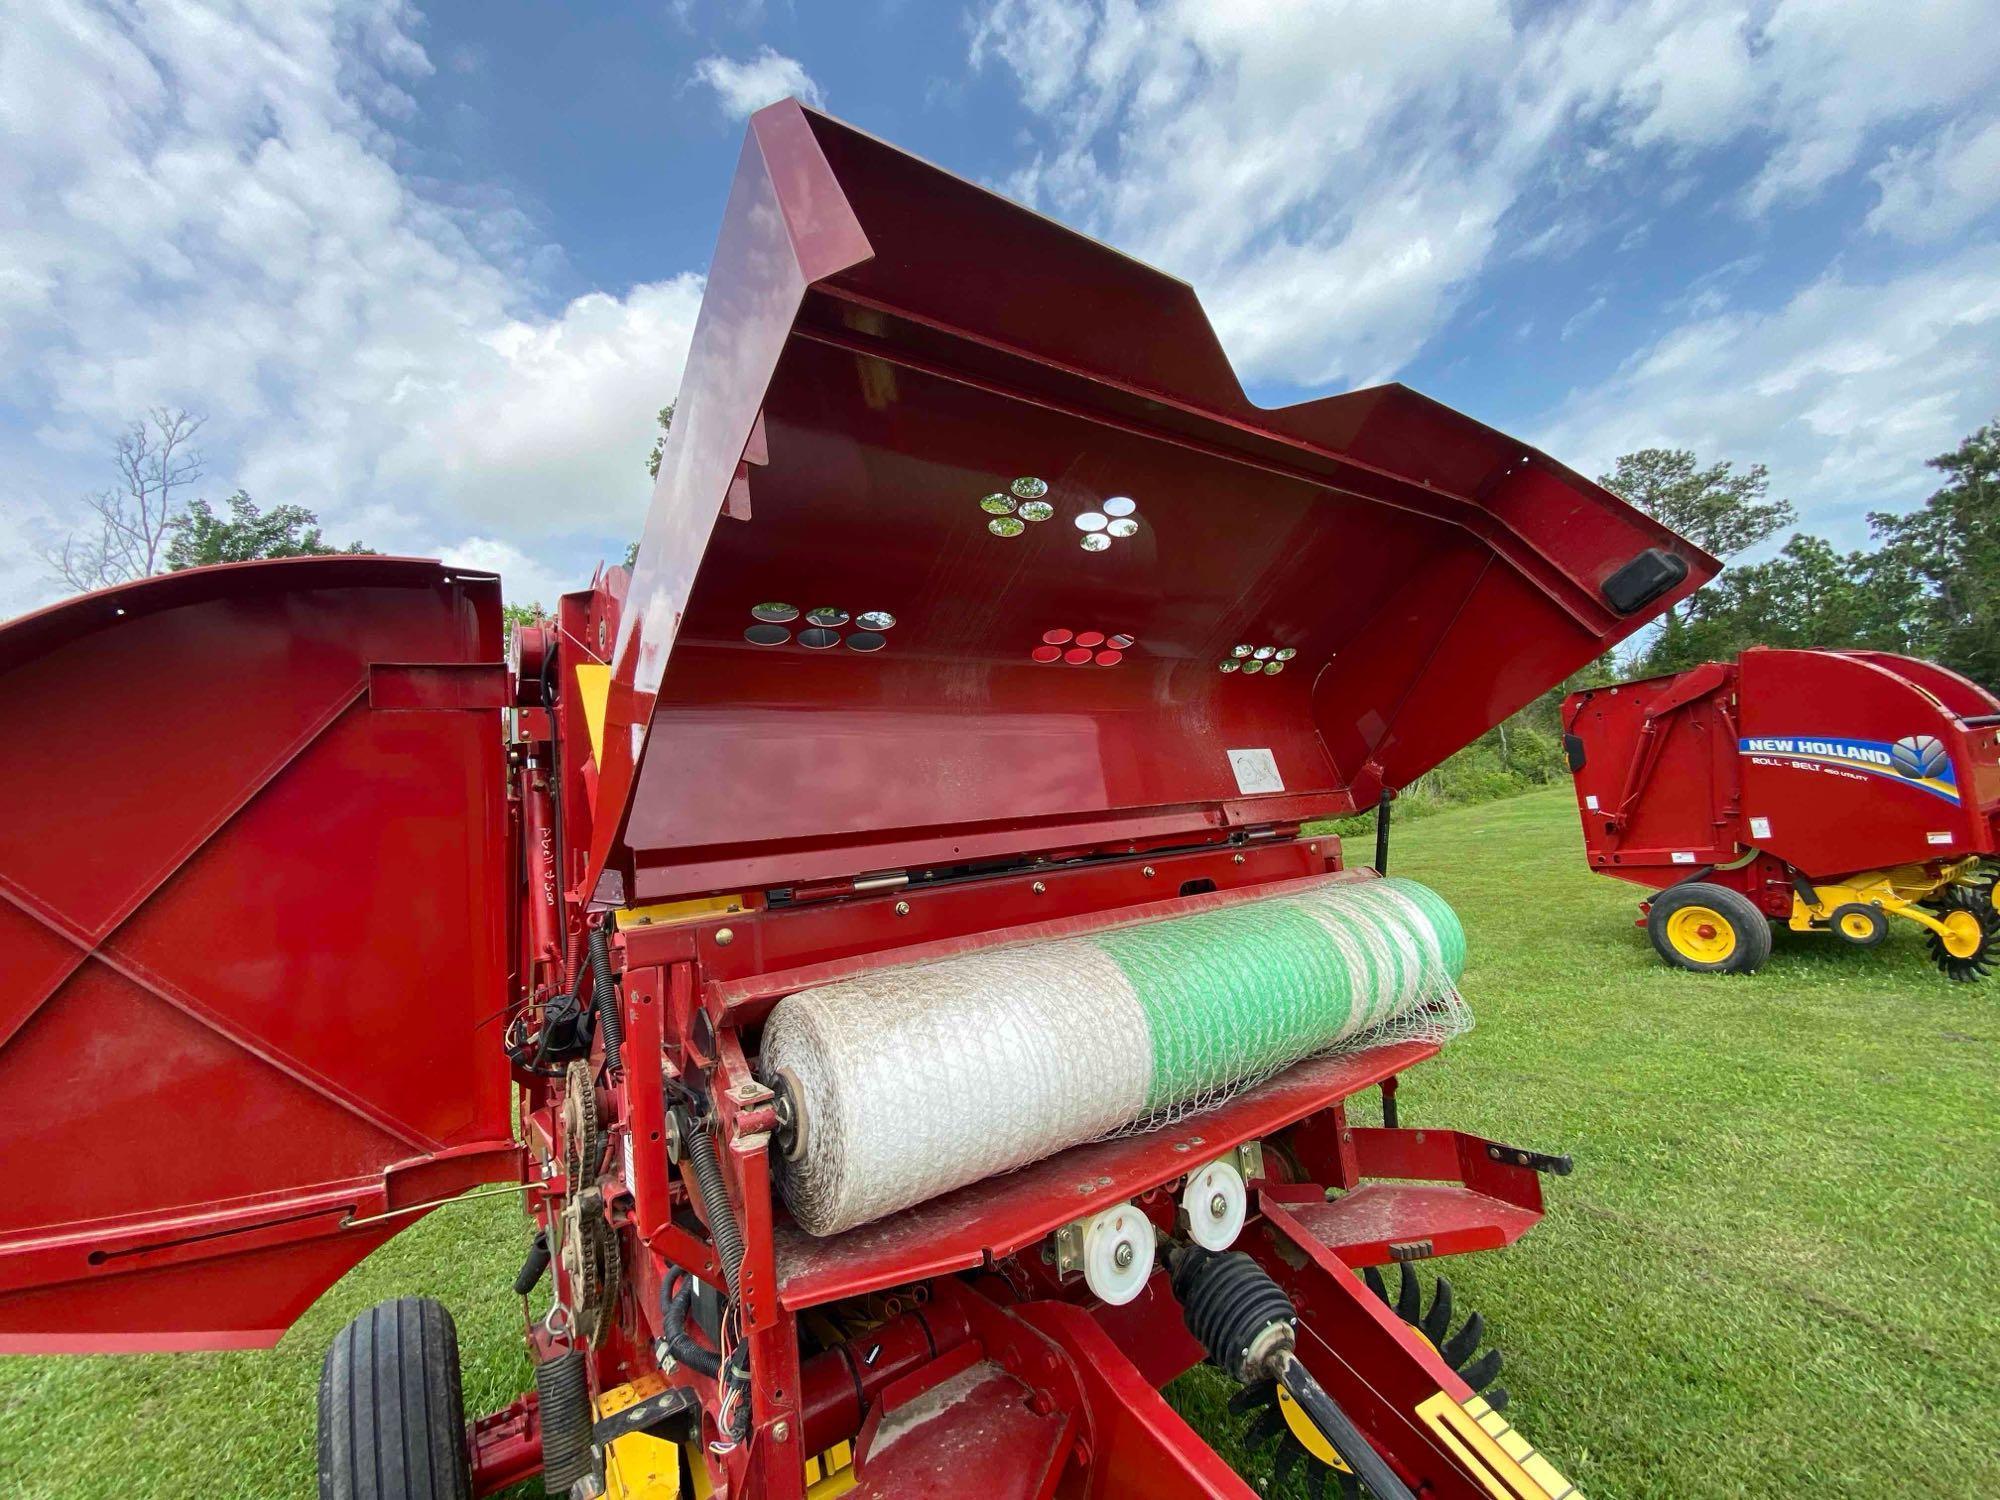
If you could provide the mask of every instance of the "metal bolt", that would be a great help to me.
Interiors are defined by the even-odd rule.
[[[911,909],[908,901],[898,901],[893,908],[895,916],[902,917],[907,916]]]
[[[1135,1251],[1130,1241],[1121,1241],[1114,1250],[1113,1256],[1114,1264],[1120,1269],[1125,1269],[1131,1266],[1135,1258]]]
[[[778,1443],[783,1443],[787,1441],[789,1436],[789,1424],[781,1419],[772,1425],[771,1434],[774,1441]]]
[[[1212,1217],[1219,1220],[1226,1216],[1228,1206],[1224,1194],[1217,1193],[1210,1199],[1209,1208]]]
[[[1233,855],[1233,864],[1240,866],[1245,863],[1245,856],[1240,853]]]
[[[1047,889],[1045,883],[1038,880],[1033,883],[1031,887],[1032,893],[1038,895],[1045,894]]]
[[[732,928],[723,927],[716,930],[713,941],[719,946],[729,946],[734,940],[734,934]]]
[[[1142,876],[1149,879],[1154,878],[1156,872],[1153,866],[1148,865],[1142,868]]]

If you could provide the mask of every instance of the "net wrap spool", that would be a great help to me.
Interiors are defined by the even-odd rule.
[[[776,1005],[764,1030],[762,1072],[787,1079],[805,1122],[797,1154],[782,1169],[783,1192],[797,1222],[811,1234],[832,1234],[1091,1139],[1201,1109],[1309,1055],[1407,1037],[1443,1039],[1471,1025],[1456,988],[1466,962],[1463,929],[1443,898],[1416,881],[1346,878],[1194,914],[884,970],[795,993]]]

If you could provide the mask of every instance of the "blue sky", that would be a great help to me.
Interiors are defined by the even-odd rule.
[[[515,597],[550,597],[639,530],[651,411],[673,396],[746,112],[790,92],[1193,281],[1253,394],[1271,403],[1398,378],[1596,473],[1627,449],[1655,442],[1769,467],[1808,525],[1859,545],[1866,510],[1914,504],[1931,486],[1922,461],[2000,410],[2000,26],[1991,0],[1893,6],[1788,0],[1508,5],[1492,0],[1136,4],[1136,0],[576,5],[320,0],[310,4],[0,0],[0,614],[56,596],[36,549],[70,525],[120,423],[162,402],[206,411],[207,492],[313,505],[334,536],[501,569]]]

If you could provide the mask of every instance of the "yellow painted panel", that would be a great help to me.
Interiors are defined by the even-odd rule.
[[[620,931],[633,928],[669,925],[702,919],[713,916],[739,913],[745,909],[745,898],[741,895],[722,895],[618,910],[615,916]]]
[[[1583,1496],[1504,1417],[1477,1394],[1463,1406],[1441,1390],[1417,1407],[1419,1414],[1493,1500],[1583,1500]]]
[[[575,668],[579,693],[594,757],[601,766],[603,760],[603,738],[611,670],[609,666],[586,662]]]

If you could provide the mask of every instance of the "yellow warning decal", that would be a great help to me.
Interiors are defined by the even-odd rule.
[[[1494,1500],[1583,1500],[1583,1495],[1504,1418],[1477,1394],[1463,1405],[1441,1390],[1417,1407],[1417,1414],[1432,1428],[1448,1449]]]
[[[580,700],[594,757],[601,766],[603,762],[603,735],[611,673],[611,667],[592,663],[584,663],[575,668]]]
[[[809,1500],[825,1500],[843,1494],[855,1485],[852,1444],[843,1442],[820,1456],[806,1459],[805,1476]]]

